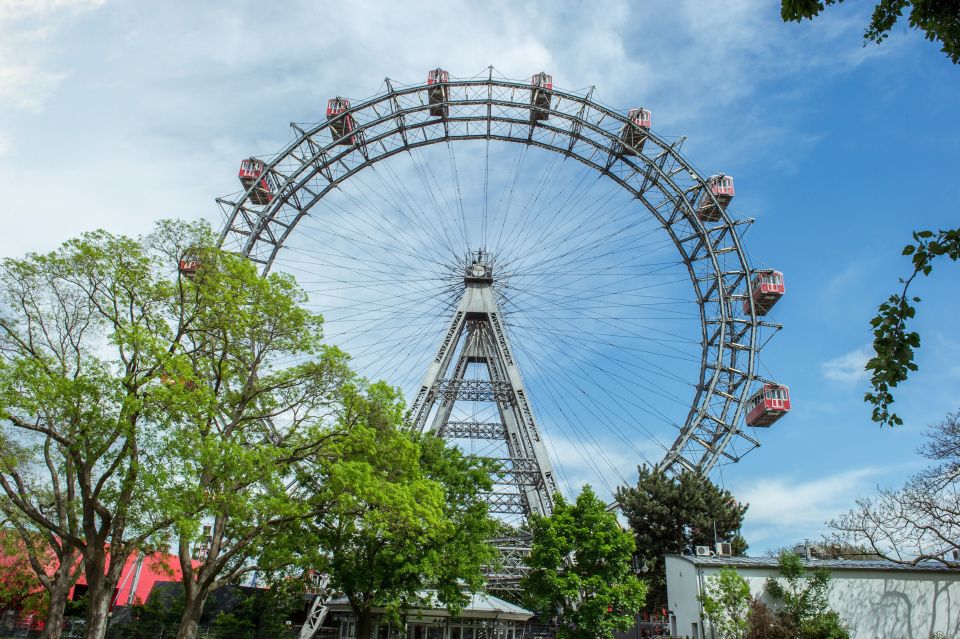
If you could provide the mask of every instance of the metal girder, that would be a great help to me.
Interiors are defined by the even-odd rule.
[[[503,424],[496,422],[454,421],[448,421],[442,431],[437,433],[449,439],[474,439],[503,440],[506,436],[506,430]]]
[[[513,401],[514,395],[510,382],[469,379],[442,379],[438,386],[438,395],[447,400],[478,401],[499,401],[508,402]]]

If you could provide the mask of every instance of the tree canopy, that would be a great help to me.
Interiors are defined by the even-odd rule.
[[[747,550],[747,543],[739,533],[748,505],[738,503],[730,492],[720,488],[700,473],[683,471],[676,476],[669,476],[641,465],[636,486],[620,487],[617,492],[617,499],[635,536],[638,557],[647,570],[646,579],[651,583],[647,604],[658,609],[667,605],[664,554],[688,554],[698,545],[713,547],[716,540],[731,541],[734,555],[741,555]]]
[[[344,390],[353,379],[344,353],[321,342],[322,317],[304,309],[305,295],[288,275],[261,276],[245,258],[216,250],[216,238],[207,225],[167,221],[145,238],[133,239],[98,231],[67,242],[52,253],[5,260],[0,273],[0,476],[5,508],[22,537],[34,530],[58,556],[79,552],[89,589],[85,635],[91,639],[102,637],[120,572],[131,552],[167,547],[176,538],[187,592],[180,638],[193,636],[204,599],[212,590],[253,568],[272,549],[278,528],[321,513],[326,505],[289,490],[304,464],[338,461],[328,444],[337,437]],[[181,274],[177,262],[188,253],[197,257],[198,269]],[[61,602],[71,584],[68,569],[54,598]],[[205,525],[209,531],[202,557],[193,556]]]
[[[483,493],[492,487],[489,461],[464,454],[431,435],[416,434],[401,427],[405,405],[398,391],[382,383],[359,383],[346,389],[339,426],[347,435],[333,442],[329,454],[340,462],[326,466],[317,477],[316,498],[329,504],[328,510],[297,534],[303,555],[301,565],[328,572],[332,589],[345,594],[357,621],[357,636],[368,636],[372,628],[374,606],[388,609],[391,622],[398,623],[407,609],[421,605],[443,605],[456,615],[469,600],[468,592],[483,588],[483,566],[493,562],[494,551],[487,541],[494,533],[497,524],[489,516]]]
[[[643,608],[647,588],[632,571],[632,559],[635,548],[632,534],[621,529],[614,514],[608,512],[604,504],[587,485],[572,505],[557,494],[553,513],[548,517],[532,517],[533,542],[529,561],[530,573],[522,582],[526,604],[546,618],[557,617],[557,639],[612,639],[615,632],[628,630],[635,622],[637,612]]]
[[[941,44],[941,50],[955,64],[960,63],[960,0],[880,0],[875,6],[872,16],[864,34],[864,43],[871,42],[880,43],[888,37],[892,29],[903,17],[905,11],[909,10],[908,22],[910,27],[921,30],[927,39]],[[840,4],[844,0],[782,0],[781,14],[784,21],[800,21],[816,17],[829,5]]]
[[[751,600],[749,583],[733,568],[722,568],[717,574],[707,577],[703,592],[699,598],[703,607],[704,617],[710,624],[713,631],[717,633],[719,639],[743,639],[749,627],[748,615]]]

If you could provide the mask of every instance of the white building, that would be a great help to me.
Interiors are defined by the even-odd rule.
[[[928,639],[933,632],[941,632],[950,637],[960,637],[960,570],[933,563],[912,567],[884,561],[812,560],[802,562],[808,568],[826,567],[833,575],[828,595],[830,606],[838,613],[853,639]],[[736,569],[749,583],[752,594],[769,601],[763,590],[767,578],[780,576],[775,557],[703,557],[668,555],[666,559],[667,587],[672,629],[674,636],[713,639],[709,626],[704,629],[699,598],[708,577],[727,567]]]
[[[522,608],[486,593],[472,593],[469,602],[458,617],[452,619],[448,612],[438,604],[434,606],[423,606],[407,611],[405,626],[401,629],[393,629],[381,623],[385,612],[383,608],[374,608],[376,630],[374,635],[378,639],[522,639],[528,621],[533,617],[533,613]],[[319,636],[341,639],[356,639],[356,625],[349,603],[345,597],[338,597],[327,603],[329,615]],[[421,594],[426,601],[432,599],[432,593],[426,592]]]

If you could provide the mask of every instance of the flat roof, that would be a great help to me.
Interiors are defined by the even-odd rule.
[[[816,559],[810,560],[802,559],[801,563],[807,568],[826,568],[830,570],[854,570],[951,573],[960,576],[960,567],[951,567],[941,563],[927,560],[916,565],[905,564],[884,560],[824,559]],[[666,556],[685,560],[697,566],[709,567],[778,568],[778,557],[733,557],[677,555]]]

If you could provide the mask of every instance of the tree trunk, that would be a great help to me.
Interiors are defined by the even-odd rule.
[[[84,639],[102,639],[107,629],[114,592],[130,552],[121,552],[116,555],[109,555],[109,568],[106,569],[108,557],[105,549],[101,548],[91,549],[91,554],[85,557],[84,564],[85,575],[87,579],[89,603],[86,618],[86,625],[84,633]]]
[[[373,630],[372,625],[372,611],[370,606],[364,606],[356,615],[356,631],[355,635],[356,639],[370,639]]]
[[[113,588],[99,587],[95,592],[89,591],[89,600],[84,635],[84,639],[102,639],[106,631],[109,620],[110,606],[113,593]]]
[[[75,563],[78,554],[76,550],[72,549],[64,551],[60,559],[60,564],[59,568],[50,582],[48,611],[46,616],[44,629],[39,639],[58,639],[63,630],[65,606],[69,592],[75,581],[74,577],[77,570]]]
[[[205,602],[209,594],[209,589],[200,587],[195,585],[190,595],[185,595],[184,610],[179,628],[177,632],[176,639],[193,639],[197,636],[198,628]]]

